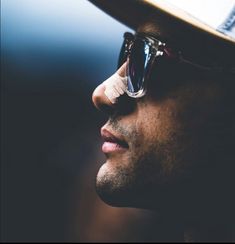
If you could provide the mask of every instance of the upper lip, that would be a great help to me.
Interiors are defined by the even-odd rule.
[[[105,128],[103,128],[105,127],[101,128],[101,135],[104,141],[107,142],[111,142],[116,143],[122,146],[123,147],[128,148],[128,145],[126,141],[119,136],[115,135]]]

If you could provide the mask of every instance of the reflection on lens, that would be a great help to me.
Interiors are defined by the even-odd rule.
[[[127,90],[128,94],[134,97],[141,96],[144,91],[144,82],[146,75],[147,68],[148,62],[151,56],[150,47],[145,41],[137,38],[132,47],[132,50],[129,58],[128,73],[127,72],[128,80],[128,86]]]

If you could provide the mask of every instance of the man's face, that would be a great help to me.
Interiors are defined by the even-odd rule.
[[[117,103],[113,105],[108,101],[104,93],[105,88],[102,83],[93,93],[93,101],[98,108],[103,109],[108,108],[109,119],[101,130],[104,140],[103,151],[108,159],[99,170],[96,182],[97,191],[101,198],[108,203],[115,206],[125,206],[149,208],[169,208],[179,200],[180,205],[187,197],[189,188],[199,185],[201,179],[210,169],[208,165],[209,157],[208,153],[215,140],[213,131],[208,131],[208,127],[213,127],[213,119],[220,96],[219,89],[209,80],[199,79],[200,75],[196,77],[190,72],[183,72],[171,64],[168,68],[167,63],[155,67],[154,71],[148,82],[146,95],[138,99],[131,98],[126,95],[121,96]]]

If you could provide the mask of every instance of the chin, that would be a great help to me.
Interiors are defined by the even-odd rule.
[[[118,187],[113,185],[113,182],[107,180],[107,178],[104,182],[102,179],[97,179],[96,184],[96,191],[101,200],[107,204],[112,206],[115,207],[129,207],[130,205],[130,203],[128,203],[127,194],[128,196],[127,191],[124,191]]]
[[[105,163],[99,170],[99,171],[96,178],[96,191],[102,201],[114,207],[132,207],[132,203],[135,198],[132,193],[133,188],[131,183],[132,181],[130,176],[126,174],[123,174],[121,169],[119,167],[119,169],[111,167],[109,163]]]
[[[153,202],[148,200],[153,197],[152,193],[146,190],[146,188],[142,185],[136,184],[135,176],[131,176],[130,172],[125,171],[125,174],[123,169],[117,168],[109,166],[109,163],[105,163],[100,169],[97,175],[96,182],[96,191],[101,200],[107,204],[114,207],[124,207],[135,208],[148,209],[152,209],[152,206],[148,205]],[[142,178],[141,181],[142,183]]]
[[[123,203],[123,199],[121,187],[120,181],[119,179],[119,184],[117,178],[115,171],[113,173],[106,162],[99,170],[99,171],[96,178],[96,191],[97,193],[101,199],[103,201],[109,205],[116,207],[124,206]]]
[[[101,200],[107,204],[113,207],[118,207],[137,208],[148,209],[149,207],[150,206],[146,206],[143,202],[143,198],[140,199],[134,195],[133,195],[131,191],[124,190],[120,189],[116,189],[114,190],[108,186],[106,185],[102,185],[97,184],[96,187],[96,191]]]

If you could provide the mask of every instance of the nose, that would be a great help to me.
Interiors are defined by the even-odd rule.
[[[112,111],[115,107],[116,105],[115,96],[113,95],[121,95],[125,92],[123,92],[123,87],[120,87],[118,88],[119,92],[119,94],[116,93],[118,92],[115,88],[111,93],[115,93],[109,96],[108,94],[110,91],[107,92],[107,88],[109,87],[112,82],[116,83],[115,79],[117,79],[117,75],[120,79],[124,79],[126,72],[126,63],[124,63],[116,72],[115,74],[105,81],[98,86],[94,91],[92,95],[92,99],[93,103],[97,109],[102,110],[106,112],[108,112]]]

